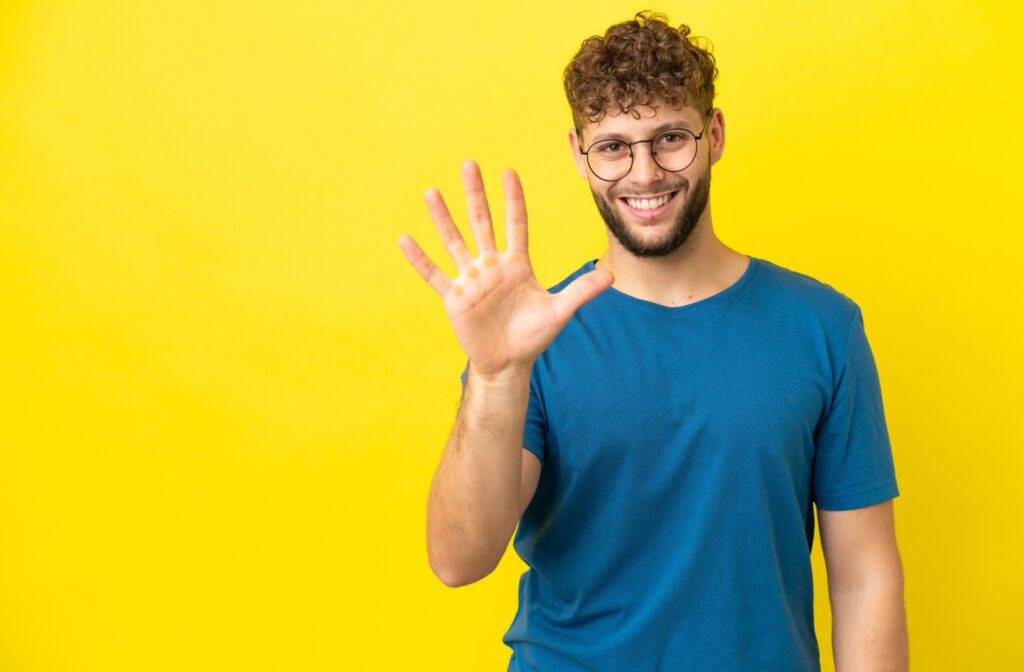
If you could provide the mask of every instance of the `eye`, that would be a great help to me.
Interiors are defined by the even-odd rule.
[[[689,140],[689,136],[684,133],[669,132],[659,137],[658,144],[663,145],[677,145],[685,143]]]
[[[622,147],[621,143],[613,141],[605,144],[599,147],[598,150],[601,153],[617,153],[621,151]]]

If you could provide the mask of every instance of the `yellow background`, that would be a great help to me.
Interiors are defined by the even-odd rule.
[[[726,154],[714,170],[712,200],[716,232],[730,246],[826,281],[859,303],[879,368],[901,494],[895,504],[903,563],[914,670],[1006,670],[1020,660],[1021,550],[1021,176],[1019,16],[996,2],[688,2],[635,7],[620,3],[87,2],[0,3],[0,296],[2,300],[2,423],[0,427],[0,669],[4,672],[160,670],[504,670],[509,653],[500,638],[513,618],[521,561],[510,551],[495,574],[466,588],[448,589],[430,573],[425,553],[425,500],[456,406],[464,358],[436,295],[407,264],[396,242],[411,233],[443,268],[454,274],[421,198],[430,185],[442,189],[467,237],[458,163],[477,159],[500,222],[500,169],[520,171],[531,217],[531,250],[539,280],[548,287],[605,249],[604,226],[570,159],[561,71],[584,38],[649,7],[711,39],[720,65],[717,100],[727,121]],[[825,568],[815,539],[816,616],[824,670],[832,670]]]

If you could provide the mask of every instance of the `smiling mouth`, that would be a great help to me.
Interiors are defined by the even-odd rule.
[[[636,218],[649,220],[654,219],[665,213],[674,202],[674,199],[679,192],[678,190],[652,198],[619,197],[618,200],[622,202],[628,212]]]

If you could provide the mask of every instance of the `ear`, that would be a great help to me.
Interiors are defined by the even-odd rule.
[[[585,157],[581,153],[579,142],[575,129],[570,129],[568,133],[568,138],[574,161],[580,176],[587,180],[587,173],[585,161]]]
[[[725,141],[725,124],[723,112],[718,108],[714,108],[711,114],[712,118],[708,123],[707,133],[709,138],[709,142],[711,159],[711,164],[717,163],[720,159],[724,151]]]

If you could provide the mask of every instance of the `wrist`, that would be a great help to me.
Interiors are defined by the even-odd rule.
[[[525,381],[529,381],[532,370],[533,362],[527,362],[510,364],[502,369],[494,372],[482,373],[476,370],[470,361],[467,378],[472,378],[479,386],[491,388],[503,388],[513,385],[517,385]]]

